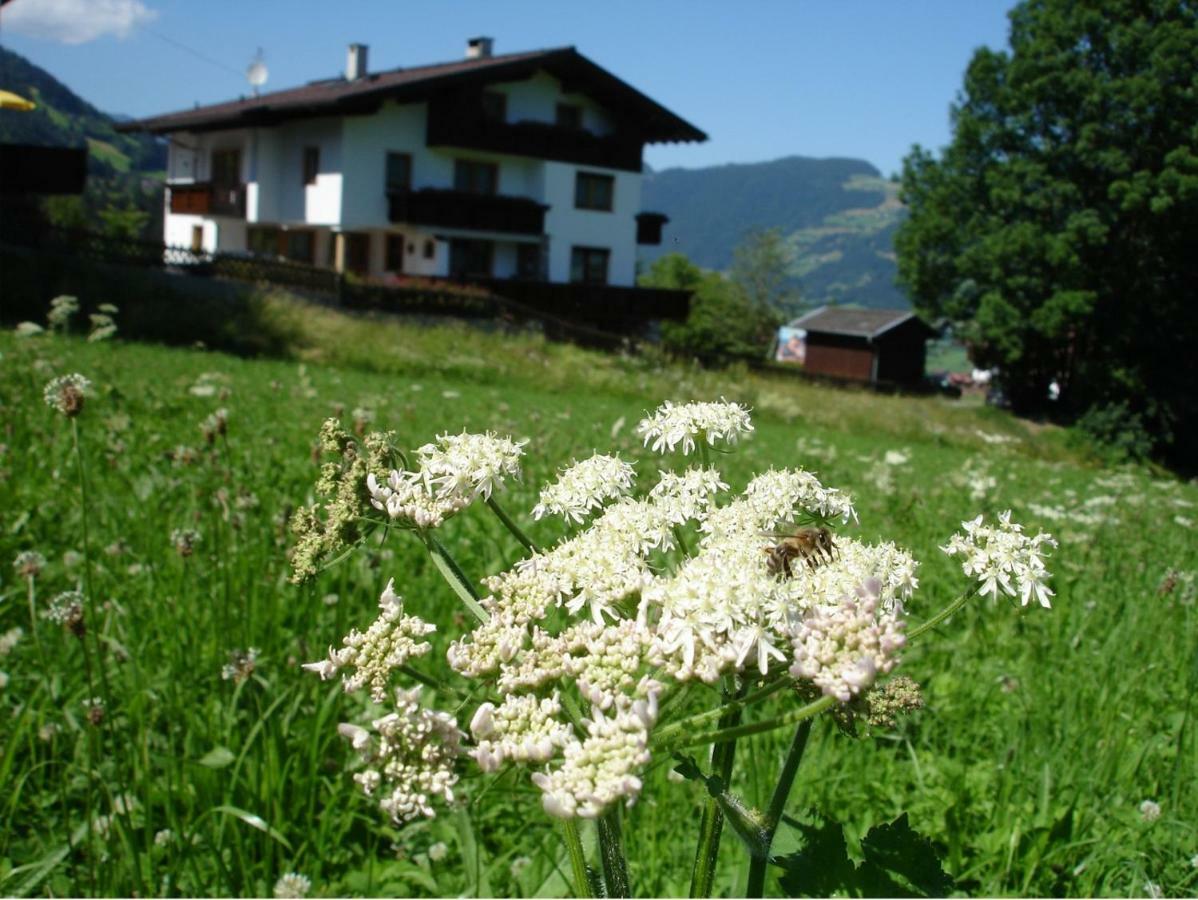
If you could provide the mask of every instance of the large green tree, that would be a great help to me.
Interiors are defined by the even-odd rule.
[[[896,235],[900,279],[924,315],[952,319],[979,365],[994,366],[1017,410],[1032,411],[1046,406],[1049,384],[1058,382],[1061,412],[1098,417],[1122,410],[1172,453],[1193,453],[1198,395],[1198,152],[1198,5],[1188,0],[1026,0],[1011,10],[1009,51],[977,50],[952,113],[953,140],[938,157],[916,146],[904,162],[902,197],[910,213]]]

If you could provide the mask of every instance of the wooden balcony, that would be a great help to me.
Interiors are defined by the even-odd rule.
[[[500,195],[485,195],[445,189],[424,188],[419,190],[397,190],[388,192],[389,222],[402,223],[491,232],[540,235],[544,230],[544,215],[548,207],[530,199]]]
[[[629,137],[600,136],[584,129],[568,128],[536,121],[502,122],[486,118],[468,99],[443,99],[429,104],[426,138],[427,146],[456,147],[637,172],[642,170],[642,142]]]
[[[245,198],[246,194],[244,185],[218,185],[208,182],[179,184],[169,185],[171,213],[245,218]]]

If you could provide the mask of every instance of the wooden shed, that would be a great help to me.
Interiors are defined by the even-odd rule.
[[[909,310],[859,309],[824,306],[789,323],[784,329],[793,344],[796,339],[802,341],[802,352],[797,354],[792,350],[789,358],[800,357],[805,371],[814,374],[859,381],[908,385],[919,383],[924,375],[927,341],[937,333]]]

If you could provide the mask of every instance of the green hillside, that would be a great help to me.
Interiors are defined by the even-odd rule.
[[[844,303],[879,308],[906,308],[910,303],[894,284],[895,266],[892,237],[903,210],[897,199],[897,185],[882,178],[877,169],[865,161],[846,159],[814,159],[795,156],[763,163],[725,165],[699,169],[671,169],[646,175],[642,207],[670,215],[665,242],[650,255],[680,251],[705,268],[724,269],[730,264],[734,247],[754,228],[780,228],[795,249],[794,279],[805,304]]]

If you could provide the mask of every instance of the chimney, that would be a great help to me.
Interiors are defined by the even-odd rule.
[[[348,50],[345,74],[346,80],[353,81],[366,76],[367,70],[368,45],[353,43],[348,46]]]
[[[466,59],[483,59],[490,58],[492,54],[493,38],[489,37],[481,36],[468,39],[467,43],[466,54]]]

